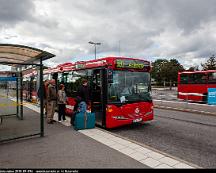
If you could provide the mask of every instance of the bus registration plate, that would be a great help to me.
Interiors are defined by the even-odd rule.
[[[137,119],[133,120],[133,123],[137,123],[142,121],[142,118]]]

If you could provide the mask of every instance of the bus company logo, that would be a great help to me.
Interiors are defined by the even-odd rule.
[[[60,67],[60,71],[63,71],[64,70],[63,67]]]
[[[140,113],[140,109],[138,108],[136,108],[135,111],[136,114],[139,114]]]

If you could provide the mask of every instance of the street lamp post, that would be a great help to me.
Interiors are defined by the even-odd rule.
[[[95,47],[95,61],[96,59],[96,47],[97,45],[101,45],[101,43],[97,43],[90,41],[87,43],[94,45]]]

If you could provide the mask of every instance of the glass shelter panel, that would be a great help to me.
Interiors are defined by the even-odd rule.
[[[22,138],[28,136],[40,135],[41,130],[41,126],[40,109],[36,102],[38,98],[36,88],[37,78],[23,76],[22,72],[19,71],[15,72],[7,71],[4,76],[0,71],[0,142],[10,140]],[[34,110],[31,109],[34,108]]]

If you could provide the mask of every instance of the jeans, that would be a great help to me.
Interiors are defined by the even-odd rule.
[[[58,119],[60,122],[63,117],[63,120],[66,120],[65,115],[65,111],[66,105],[64,104],[58,104]]]

